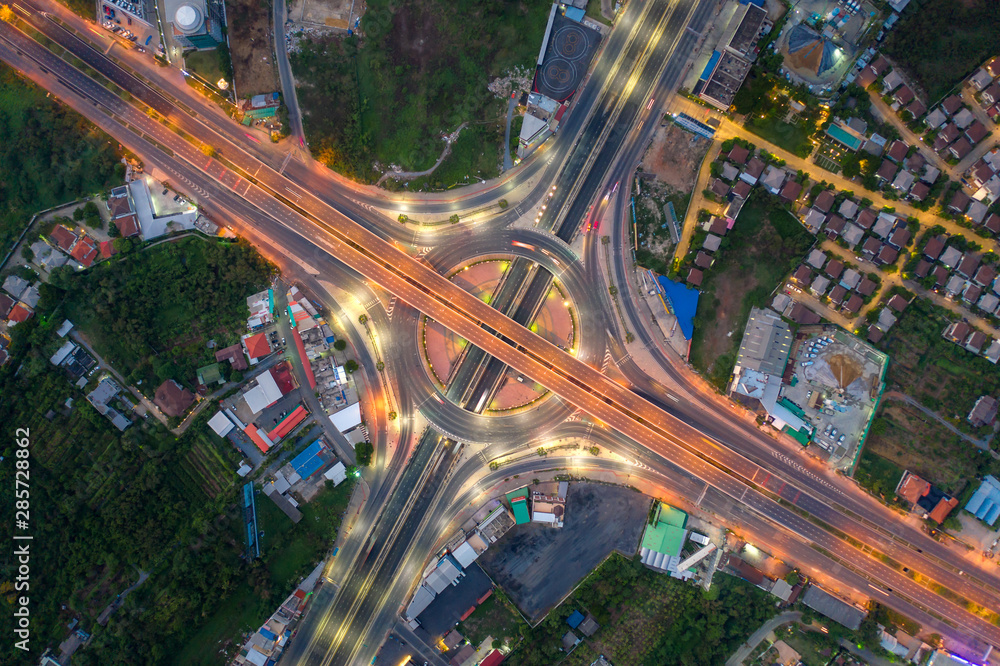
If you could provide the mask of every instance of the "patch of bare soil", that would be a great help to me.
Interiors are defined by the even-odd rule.
[[[856,360],[848,356],[842,354],[838,354],[830,357],[827,361],[829,366],[841,388],[846,388],[858,378],[862,375],[862,369]]]
[[[664,126],[658,128],[650,145],[643,158],[642,165],[644,171],[656,174],[657,179],[678,192],[689,193],[695,185],[698,171],[711,143],[707,139],[690,133],[671,122]]]
[[[272,13],[271,3],[258,0],[226,0],[226,6],[231,57],[233,66],[236,92],[241,98],[280,90],[277,68],[275,63],[272,25],[271,20]]]

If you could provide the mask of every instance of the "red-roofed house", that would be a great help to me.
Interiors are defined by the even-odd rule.
[[[940,524],[943,522],[954,508],[958,506],[958,499],[954,498],[950,498],[946,499],[942,498],[930,513],[929,515],[929,519]]]
[[[480,664],[480,666],[499,666],[504,658],[503,654],[497,650],[492,650]]]
[[[134,213],[115,219],[114,222],[120,232],[121,236],[127,238],[139,234],[140,230],[137,217]]]
[[[90,267],[98,257],[98,251],[93,241],[90,237],[82,236],[76,243],[70,255],[82,265],[86,267]]]
[[[109,240],[110,241],[102,241],[100,244],[100,256],[101,260],[109,258],[117,253],[113,246],[113,242]]]
[[[18,302],[14,306],[10,311],[8,315],[8,322],[12,325],[25,321],[33,316],[33,311],[22,303]]]
[[[264,333],[258,333],[258,334],[245,338],[243,342],[248,357],[253,365],[260,359],[266,356],[272,352],[271,348]]]
[[[56,225],[49,235],[50,239],[62,250],[67,253],[71,252],[78,238],[77,234],[62,225]]]

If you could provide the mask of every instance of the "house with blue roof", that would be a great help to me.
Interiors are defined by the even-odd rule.
[[[966,505],[965,509],[992,527],[1000,516],[1000,481],[991,475],[984,478],[980,486]]]

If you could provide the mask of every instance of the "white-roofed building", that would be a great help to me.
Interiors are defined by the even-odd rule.
[[[328,480],[333,481],[336,487],[346,479],[346,469],[343,462],[338,461],[335,465],[325,472],[323,476]]]
[[[332,423],[340,432],[345,433],[361,424],[362,420],[361,414],[360,403],[355,403],[329,416]]]
[[[482,551],[483,550],[477,551],[469,541],[468,539],[455,549],[452,554],[457,562],[461,565],[463,569],[468,567],[470,565],[478,558]]]
[[[244,397],[248,406],[255,415],[275,402],[282,397],[282,393],[270,371],[258,375],[257,382],[257,386],[245,392]]]
[[[65,337],[74,327],[73,323],[67,319],[68,320],[64,320],[57,331],[57,335],[61,338]]]
[[[66,341],[63,345],[50,359],[50,361],[53,365],[60,366],[78,347],[73,341]]]
[[[224,438],[235,426],[222,411],[218,411],[208,422],[208,424],[216,434]]]

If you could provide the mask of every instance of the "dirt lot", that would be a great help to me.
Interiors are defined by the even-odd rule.
[[[288,19],[299,24],[332,27],[346,30],[351,27],[349,23],[352,4],[354,5],[353,19],[363,15],[364,7],[363,1],[354,3],[350,0],[299,0],[293,3],[288,12]]]
[[[711,143],[709,140],[686,131],[671,122],[667,126],[658,128],[642,162],[643,171],[655,173],[658,181],[681,193],[689,193],[695,184],[698,171]]]
[[[627,488],[587,483],[571,483],[568,492],[564,527],[558,530],[535,522],[516,526],[480,557],[479,564],[508,594],[511,599],[532,622],[539,620],[615,548],[631,558],[637,548],[649,507],[649,498]]]
[[[274,61],[274,50],[270,3],[262,3],[257,0],[226,0],[226,9],[229,22],[228,29],[236,92],[241,99],[259,94],[280,91],[280,84],[276,65]]]

